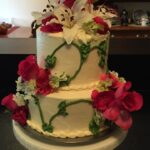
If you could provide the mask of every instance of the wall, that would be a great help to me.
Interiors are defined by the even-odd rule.
[[[34,11],[39,11],[41,12],[45,7],[48,2],[48,0],[0,0],[0,22],[2,21],[6,21],[12,23],[16,25],[26,26],[30,26],[30,25],[34,18],[31,16],[31,12]]]
[[[31,22],[33,21],[33,17],[31,16],[31,12],[34,11],[39,11],[41,12],[45,7],[48,2],[48,0],[0,0],[0,22],[1,20],[5,21],[10,22],[16,25],[26,26],[30,26]],[[118,3],[120,9],[125,8],[127,8],[127,10],[134,10],[134,8],[148,10],[150,10],[150,3],[146,3],[141,2],[143,3]]]

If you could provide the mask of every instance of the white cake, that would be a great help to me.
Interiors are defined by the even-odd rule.
[[[50,0],[47,8],[50,10],[42,14],[37,13],[33,13],[36,17],[36,23],[40,26],[37,32],[37,53],[36,57],[32,55],[20,62],[18,69],[17,91],[16,94],[11,94],[7,96],[2,100],[2,104],[12,111],[12,119],[24,126],[27,125],[38,132],[48,136],[63,138],[75,138],[96,135],[105,130],[109,129],[114,124],[126,130],[130,128],[132,124],[131,112],[138,110],[142,107],[143,103],[142,96],[138,93],[129,91],[131,87],[131,83],[126,81],[115,72],[108,71],[107,61],[109,45],[109,37],[110,19],[115,16],[112,12],[112,10],[103,6],[98,7],[95,11],[93,7],[93,1],[89,0],[66,0],[58,1]]]
[[[94,48],[89,54],[81,69],[76,77],[66,86],[60,87],[58,91],[50,94],[46,96],[40,96],[39,99],[45,121],[45,122],[49,122],[49,120],[53,115],[57,113],[58,109],[57,107],[61,102],[66,101],[66,103],[74,102],[78,102],[80,100],[86,100],[91,101],[91,93],[93,89],[95,89],[99,81],[100,74],[105,73],[107,64],[103,67],[100,67],[98,64],[100,60],[100,56],[98,55],[97,48]],[[34,102],[34,101],[29,102],[29,107],[31,118],[28,122],[28,125],[40,132],[45,133],[43,134],[64,138],[69,137],[71,138],[88,136],[93,134],[89,130],[89,124],[92,118],[93,114],[93,108],[87,103],[79,103],[68,108],[67,111],[70,114],[66,117],[60,116],[53,121],[54,130],[53,133],[44,132],[41,127],[42,127],[42,123],[40,118],[38,109]],[[58,33],[50,34],[44,33],[39,30],[37,32],[37,62],[40,67],[45,68],[45,60],[47,56],[52,54],[57,47],[61,45],[65,42],[66,44],[59,50],[55,56],[57,57],[57,61],[55,67],[51,70],[53,75],[59,75],[63,73],[63,72],[68,75],[72,76],[79,67],[80,65],[80,61],[81,57],[78,49],[72,44],[67,44],[64,39],[62,33]],[[90,46],[95,47],[101,43],[105,41],[107,44],[106,50],[105,61],[106,62],[108,49],[109,33],[105,35],[97,35],[96,39],[91,39]],[[80,46],[80,42],[77,38],[73,42]]]

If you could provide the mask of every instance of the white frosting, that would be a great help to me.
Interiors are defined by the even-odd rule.
[[[88,136],[93,134],[89,131],[89,122],[91,121],[93,114],[93,110],[92,106],[86,103],[80,103],[72,105],[71,106],[67,108],[67,113],[68,111],[69,115],[65,117],[59,116],[54,120],[52,124],[54,127],[54,131],[53,133],[45,132],[42,130],[42,124],[38,108],[34,101],[30,101],[29,104],[29,108],[31,116],[31,120],[28,120],[28,125],[39,132],[44,134],[56,137],[66,138],[67,137],[71,138]],[[81,91],[83,90],[79,91],[75,91],[73,92],[67,91],[60,91],[49,95],[44,97],[44,96],[39,97],[41,107],[43,112],[44,118],[46,123],[48,123],[51,116],[55,114],[58,110],[58,106],[62,101],[66,100],[66,102],[76,101],[80,99],[86,99],[90,100],[91,90]]]
[[[86,61],[83,65],[82,68],[77,76],[70,84],[71,88],[69,89],[74,89],[74,85],[76,90],[77,89],[76,87],[83,89],[85,89],[81,87],[86,87],[90,88],[89,84],[90,85],[92,85],[98,80],[101,73],[105,72],[105,68],[101,68],[98,66],[99,60],[100,59],[97,53],[97,50],[93,50],[89,55]],[[80,55],[78,50],[74,46],[70,45],[65,45],[67,46],[62,47],[56,54],[57,59],[56,66],[51,70],[53,75],[56,74],[61,74],[64,72],[69,75],[72,76],[78,68],[80,64]],[[45,68],[45,58],[49,55],[60,45],[66,41],[62,38],[63,36],[63,34],[62,33],[50,34],[42,33],[42,32],[38,30],[37,35],[37,61],[39,66],[43,68]],[[99,37],[95,36],[95,38],[91,43],[91,45],[98,45],[101,41],[109,39],[108,38],[109,34],[104,36]]]
[[[87,60],[84,63],[79,73],[74,80],[72,80],[69,86],[63,87],[59,89],[59,91],[48,95],[39,97],[39,101],[42,109],[45,122],[48,123],[50,118],[58,111],[58,105],[65,100],[66,102],[77,101],[82,99],[91,100],[91,92],[96,86],[99,79],[100,74],[104,72],[106,68],[100,68],[98,64],[100,59],[97,53],[97,50],[93,50],[88,56]],[[69,137],[69,138],[82,137],[87,136],[93,134],[89,130],[89,124],[92,118],[93,114],[93,110],[92,106],[86,103],[79,103],[71,106],[66,109],[69,114],[67,117],[59,116],[53,120],[52,124],[54,127],[54,132],[52,133],[44,132],[42,129],[42,124],[38,108],[34,101],[29,101],[29,108],[31,116],[31,120],[28,120],[28,125],[41,133],[52,136],[64,138]],[[55,67],[51,71],[53,75],[57,74],[59,75],[64,72],[68,75],[72,76],[76,71],[79,67],[80,63],[80,54],[76,47],[70,44],[71,45],[66,45],[61,48],[56,54],[57,59]],[[51,34],[44,33],[39,30],[37,32],[37,62],[40,67],[45,68],[45,58],[53,53],[56,48],[65,42],[63,37],[63,33],[59,33]],[[105,40],[109,41],[109,34],[102,36],[95,35],[94,37],[85,37],[90,40],[91,47],[96,46],[101,42]],[[81,35],[78,33],[76,37],[74,42],[78,44],[82,38],[83,35]]]

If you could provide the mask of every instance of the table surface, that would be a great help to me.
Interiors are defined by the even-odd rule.
[[[133,114],[133,118],[134,122],[133,127],[130,129],[126,139],[125,140],[116,150],[145,150],[149,146],[150,134],[150,130],[148,130],[150,126],[150,112],[146,111],[141,111]],[[12,127],[12,125],[9,113],[7,113],[1,112],[0,115],[0,144],[1,150],[26,150],[15,138],[13,134]]]

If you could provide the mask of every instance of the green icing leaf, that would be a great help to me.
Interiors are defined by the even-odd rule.
[[[89,22],[83,24],[83,28],[86,32],[87,33],[91,34],[91,33],[95,34],[93,33],[97,33],[98,30],[102,30],[104,27],[103,26],[98,24],[93,21],[89,21]]]
[[[45,131],[47,131],[51,133],[53,132],[53,126],[49,125],[45,123],[45,124],[42,125],[42,129]]]
[[[70,76],[69,76],[64,73],[59,76],[52,76],[51,81],[52,82],[50,82],[53,88],[58,88],[64,86],[69,85],[70,81]]]
[[[46,62],[45,67],[48,68],[54,68],[56,63],[56,59],[58,59],[54,56],[51,56],[49,54],[45,60],[45,64]]]
[[[101,42],[98,46],[98,54],[100,57],[99,65],[100,67],[104,67],[106,63],[105,58],[106,60],[106,53],[107,47],[107,43],[108,42],[105,41]]]
[[[103,123],[103,118],[95,112],[94,113],[93,117],[89,124],[89,130],[94,134],[92,135],[97,135],[99,132],[102,121]]]
[[[67,104],[66,101],[62,101],[64,102],[61,102],[58,106],[59,109],[58,114],[63,116],[67,116],[68,114],[66,111]]]
[[[106,51],[107,47],[107,42],[105,41],[101,42],[99,45],[99,49],[102,51]]]
[[[90,45],[82,44],[80,47],[81,54],[82,62],[86,60],[88,56],[88,55],[90,52]]]

